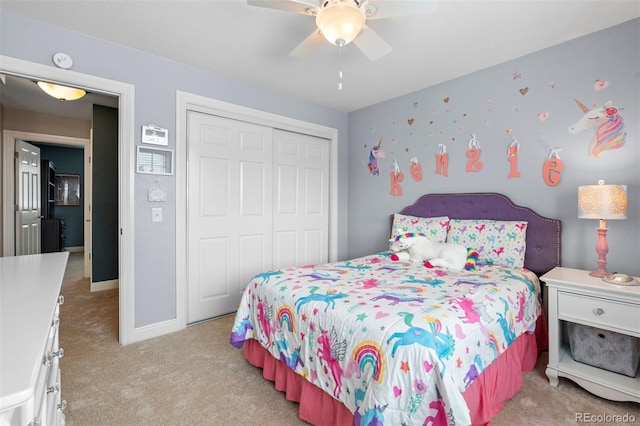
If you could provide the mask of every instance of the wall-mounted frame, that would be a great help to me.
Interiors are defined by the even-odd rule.
[[[173,155],[173,150],[158,148],[153,148],[142,146],[137,146],[137,167],[136,169],[138,173],[168,175],[173,175],[174,162]]]
[[[79,206],[81,197],[80,179],[80,175],[76,174],[56,174],[55,181],[55,205],[62,206]]]
[[[152,124],[142,126],[141,142],[144,143],[158,145],[168,146],[168,129],[163,128],[156,126]]]

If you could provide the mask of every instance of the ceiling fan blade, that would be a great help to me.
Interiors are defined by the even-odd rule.
[[[305,57],[314,49],[321,43],[325,42],[325,39],[320,30],[316,29],[295,48],[289,53],[289,56],[297,58],[301,58]]]
[[[386,55],[392,51],[392,47],[388,44],[376,33],[372,29],[365,25],[363,29],[353,41],[353,42],[371,61],[375,61]]]
[[[268,8],[303,14],[308,15],[312,15],[311,11],[317,11],[318,7],[317,5],[296,0],[247,0],[248,5]]]
[[[437,0],[380,0],[378,1],[369,1],[363,5],[365,9],[367,19],[373,20],[391,18],[425,13],[433,11],[437,8]]]

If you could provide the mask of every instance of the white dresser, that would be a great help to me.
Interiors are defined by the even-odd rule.
[[[567,322],[575,323],[607,330],[626,335],[640,337],[640,286],[624,286],[607,283],[600,278],[591,277],[587,271],[561,267],[557,267],[541,277],[548,289],[549,340],[549,362],[546,373],[552,386],[559,386],[558,376],[569,378],[592,393],[610,400],[640,402],[640,372],[633,378],[578,362],[572,359],[566,334],[565,326]]]
[[[61,400],[60,373],[59,360],[64,353],[58,344],[59,310],[63,300],[60,292],[68,257],[68,251],[36,255],[5,257],[0,258],[0,426],[14,426],[63,425],[65,421],[64,410],[66,402]]]

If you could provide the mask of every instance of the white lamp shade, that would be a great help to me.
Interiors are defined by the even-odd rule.
[[[602,219],[613,220],[626,219],[627,209],[627,198],[626,185],[605,185],[603,181],[597,185],[580,186],[578,189],[578,217],[586,219]]]
[[[366,19],[363,11],[351,3],[338,3],[337,2],[328,5],[318,11],[316,18],[316,23],[325,38],[332,44],[341,46],[350,43],[360,32],[364,26]]]
[[[60,100],[66,101],[70,101],[79,99],[86,95],[86,91],[81,89],[65,86],[55,84],[41,81],[38,81],[37,84],[44,92],[51,96]]]

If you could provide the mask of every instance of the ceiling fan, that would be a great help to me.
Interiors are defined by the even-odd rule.
[[[281,10],[315,17],[317,28],[295,48],[288,54],[293,57],[304,57],[325,40],[337,46],[342,47],[352,42],[372,61],[379,59],[391,52],[392,48],[376,33],[366,25],[366,21],[404,16],[428,12],[436,8],[436,0],[320,0],[317,5],[297,0],[246,0],[249,5]]]

